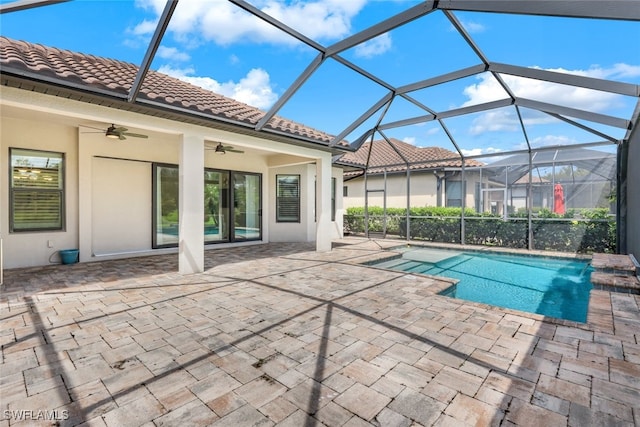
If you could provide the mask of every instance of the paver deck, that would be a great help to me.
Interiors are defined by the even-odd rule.
[[[192,275],[177,274],[177,255],[7,271],[1,297],[0,426],[23,425],[174,426],[241,426],[248,425],[309,426],[404,426],[529,425],[533,426],[640,425],[640,296],[593,291],[589,324],[580,324],[438,296],[435,292],[450,283],[435,278],[373,268],[361,264],[388,256],[381,250],[398,242],[346,239],[324,254],[305,244],[272,244],[207,251],[206,272]]]

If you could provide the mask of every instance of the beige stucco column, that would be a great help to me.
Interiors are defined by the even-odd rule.
[[[321,157],[316,159],[316,247],[316,251],[321,252],[330,251],[332,242],[331,215],[331,176],[332,166],[330,153],[326,153]]]
[[[204,271],[204,230],[203,226],[204,210],[204,138],[188,135],[183,135],[180,145],[179,176],[179,272],[185,274],[198,273]]]
[[[92,221],[93,217],[92,205],[93,191],[93,174],[92,170],[93,162],[93,157],[90,149],[91,145],[90,141],[85,141],[86,137],[84,133],[85,128],[79,126],[78,131],[78,188],[78,236],[79,262],[86,262],[91,261],[93,257],[92,233],[93,227]]]

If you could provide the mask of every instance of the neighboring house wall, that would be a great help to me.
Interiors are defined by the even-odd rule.
[[[410,187],[411,197],[411,206],[436,206],[436,177],[415,173],[411,175],[411,183]],[[386,178],[386,197],[387,207],[402,208],[406,208],[407,204],[407,183],[406,174],[388,174]],[[360,177],[352,180],[345,181],[343,185],[347,187],[347,195],[344,199],[345,209],[352,207],[363,207],[365,203],[365,179]],[[373,175],[367,177],[367,187],[369,191],[368,206],[383,206],[383,196],[385,188],[385,179],[383,175]],[[380,190],[374,192],[371,190]]]
[[[227,132],[195,127],[177,123],[175,133],[149,131],[149,139],[129,138],[124,141],[107,139],[100,131],[75,125],[72,117],[41,116],[36,112],[24,110],[12,117],[3,109],[0,125],[0,232],[4,245],[4,268],[36,266],[60,262],[56,252],[62,249],[80,248],[80,261],[90,261],[169,252],[176,253],[178,248],[152,249],[153,164],[179,165],[180,132],[190,127],[208,134],[207,140],[222,140],[248,152],[243,154],[229,153],[221,156],[204,150],[204,168],[254,173],[261,176],[262,239],[257,241],[315,241],[314,201],[315,157],[330,159],[330,155],[319,151]],[[11,147],[64,153],[64,231],[10,232],[9,225],[10,151]],[[301,223],[296,226],[275,223],[275,174],[298,172],[302,178]],[[160,124],[169,130],[174,124],[170,121],[113,111],[68,100],[76,107],[87,111],[100,110],[104,116],[103,123],[117,116],[116,122],[138,121],[140,126],[145,123],[152,128]],[[332,237],[340,237],[342,214],[330,225]],[[207,245],[212,248],[230,246],[232,242]],[[340,187],[342,170],[334,168]],[[279,166],[287,162],[300,164],[301,160],[308,163],[291,166]],[[272,156],[278,156],[278,166],[271,165]],[[20,98],[20,90],[4,88],[3,91],[15,91]],[[56,98],[57,103],[66,103]]]
[[[447,198],[446,189],[446,182],[456,182],[461,180],[459,174],[442,180],[439,190],[436,176],[429,170],[428,172],[412,172],[410,186],[410,207],[433,206],[438,206],[438,191],[440,192],[440,205],[445,206]],[[387,174],[386,181],[386,206],[396,208],[407,208],[407,178],[406,173]],[[365,201],[365,188],[363,176],[346,181],[343,185],[347,187],[347,194],[344,198],[345,209],[352,207],[364,207]],[[383,175],[372,175],[367,177],[367,187],[369,191],[368,205],[382,207],[384,202],[383,196],[384,192],[371,192],[371,190],[385,190],[385,179]],[[476,186],[479,181],[479,174],[475,172],[469,172],[465,174],[466,186],[466,193],[465,202],[467,207],[474,208],[476,203],[475,192]]]
[[[522,186],[514,187],[509,188],[508,202],[513,208],[515,212],[521,209],[526,209],[527,199],[528,190],[526,185]],[[548,200],[542,199],[542,207],[548,207]]]

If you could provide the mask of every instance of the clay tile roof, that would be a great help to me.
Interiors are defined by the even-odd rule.
[[[124,94],[128,93],[138,71],[138,66],[126,62],[68,51],[0,36],[0,71],[4,74],[10,69],[30,73],[82,87]],[[150,70],[145,78],[138,98],[149,100],[172,107],[178,107],[216,118],[254,125],[265,115],[264,111],[156,71]],[[326,145],[333,139],[332,135],[275,115],[264,127],[294,137],[302,137]]]
[[[383,173],[384,169],[388,172],[401,172],[407,169],[406,162],[398,153],[399,151],[409,164],[410,170],[434,169],[449,167],[462,167],[461,158],[458,153],[439,147],[418,147],[392,138],[390,140],[396,150],[385,140],[370,141],[363,144],[357,151],[345,154],[338,160],[341,164],[359,167],[366,167],[370,147],[372,143],[368,174]],[[483,163],[473,160],[468,160],[464,163],[467,167],[482,166]],[[357,175],[362,172],[345,172],[345,176]]]
[[[548,183],[552,182],[547,179],[533,175],[532,178],[531,183]],[[529,176],[530,175],[526,174],[514,182],[514,184],[525,184],[529,183]]]

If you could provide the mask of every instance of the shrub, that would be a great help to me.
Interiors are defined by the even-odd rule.
[[[540,209],[534,216],[532,223],[534,249],[568,252],[587,253],[601,252],[610,253],[615,252],[616,232],[616,222],[610,220],[609,210],[604,208],[578,210],[571,209],[561,216],[547,209]],[[527,213],[522,211],[506,220],[499,216],[476,212],[466,207],[465,212],[465,243],[479,245],[519,248],[528,248],[529,235]],[[410,226],[412,239],[445,243],[461,243],[461,208],[451,207],[428,207],[410,207]],[[406,208],[387,208],[386,229],[388,234],[406,237]],[[365,229],[364,207],[348,208],[344,220],[345,233],[364,233]],[[369,207],[369,220],[368,227],[370,232],[382,232],[384,228],[384,210],[380,207]]]

